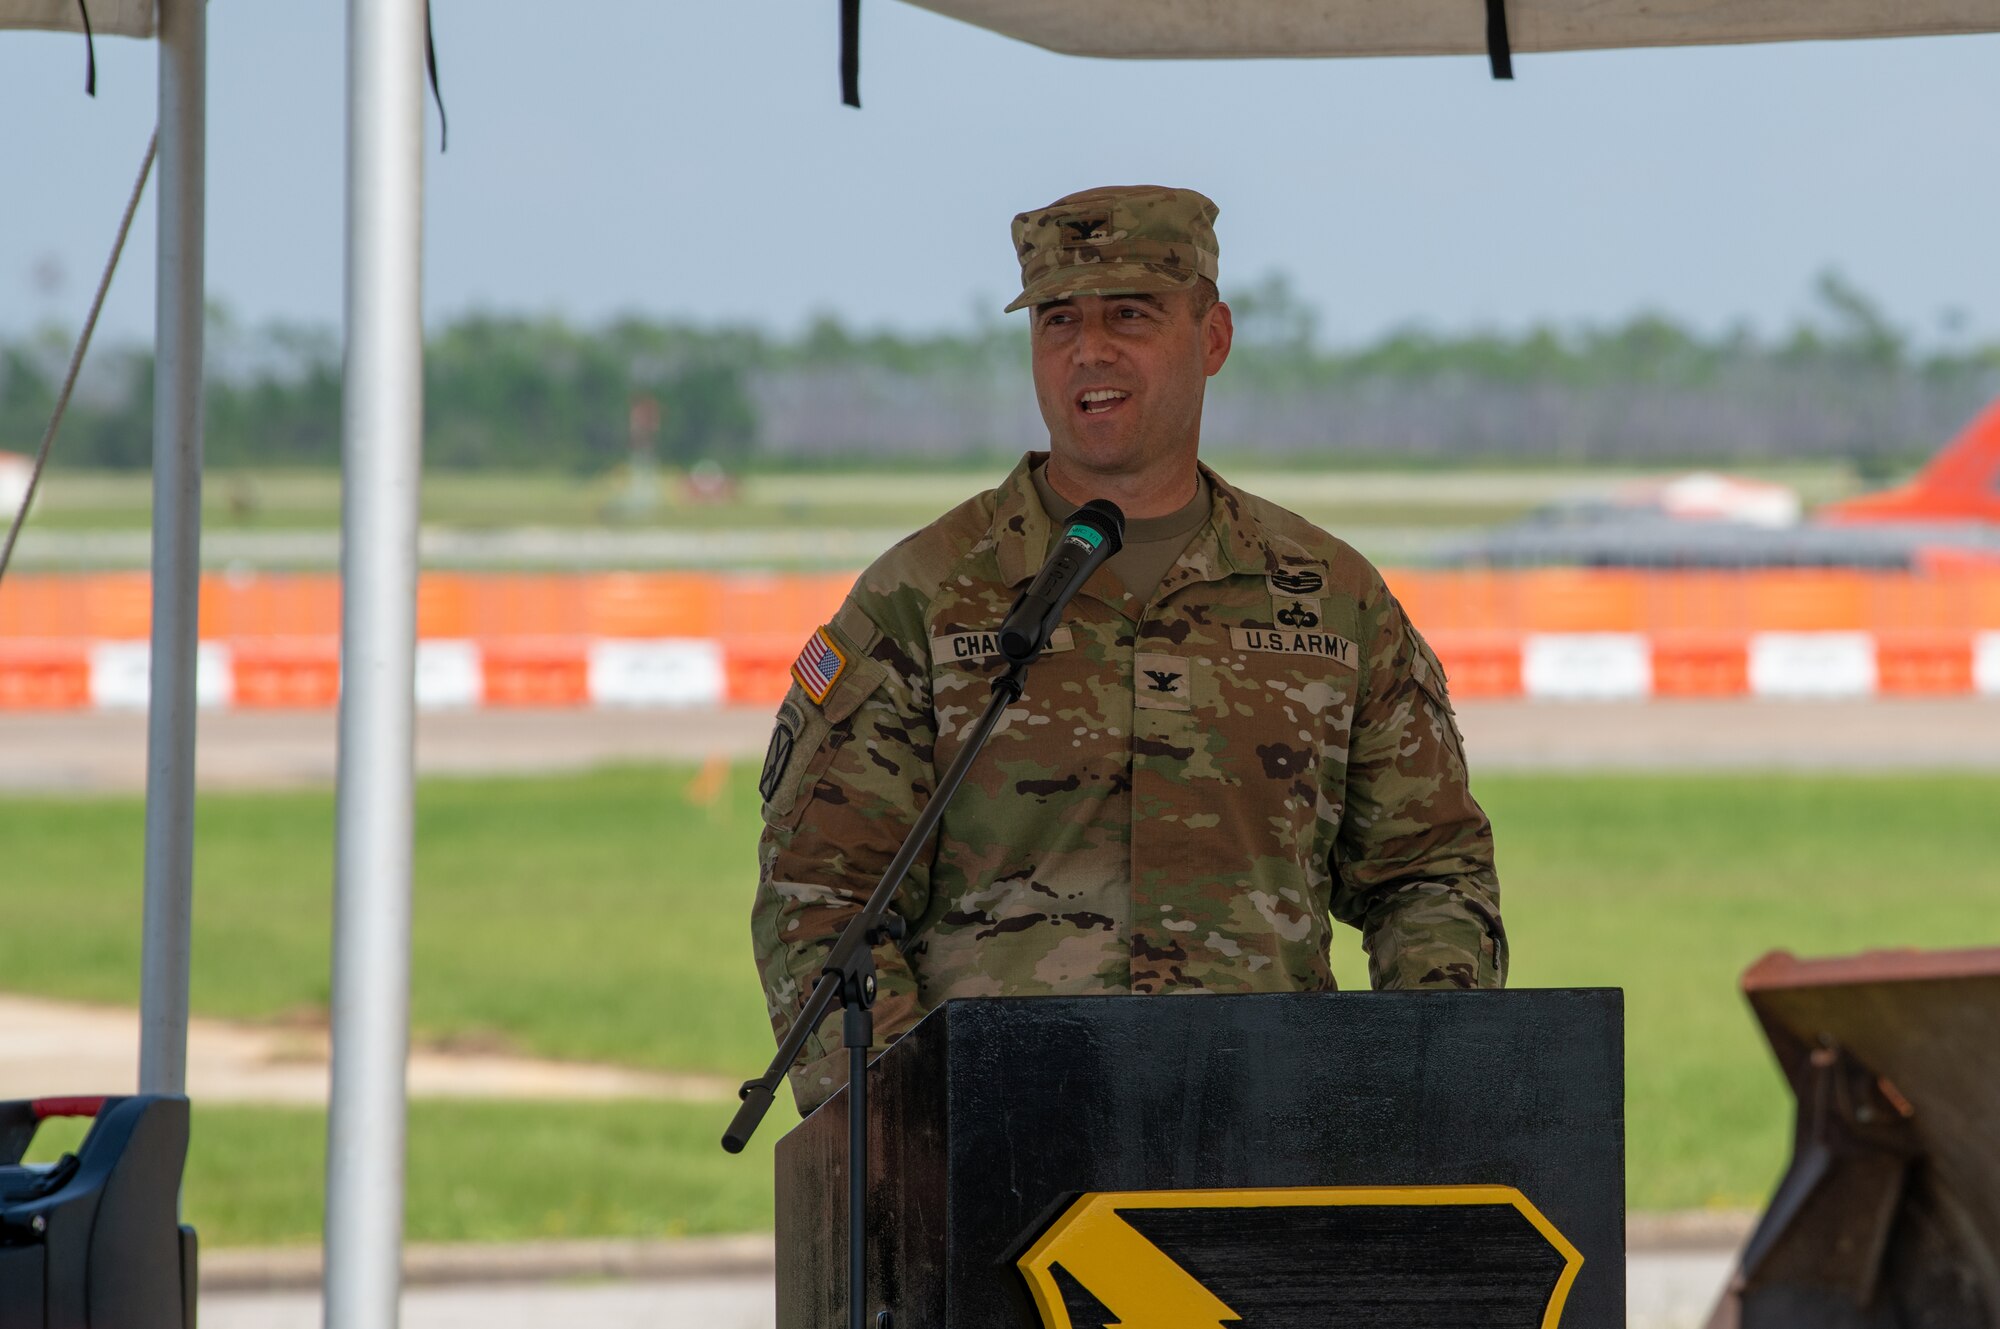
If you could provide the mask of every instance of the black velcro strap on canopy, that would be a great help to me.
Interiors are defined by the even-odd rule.
[[[860,108],[858,78],[859,60],[858,55],[860,16],[860,0],[840,0],[840,70],[843,105]]]
[[[1513,76],[1510,41],[1504,0],[1486,0],[1487,28],[1487,42],[1492,73],[1492,77],[1497,80],[1511,80]]]
[[[77,0],[86,39],[87,60],[86,83],[86,94],[94,98],[95,94],[95,77],[94,36],[88,12],[86,0]]]
[[[440,152],[447,151],[448,139],[448,125],[439,85],[437,61],[433,36],[430,0],[425,0],[426,46],[426,62],[429,81],[440,119]]]

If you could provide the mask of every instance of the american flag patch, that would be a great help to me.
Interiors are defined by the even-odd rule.
[[[848,664],[847,657],[829,636],[824,627],[815,631],[792,666],[793,677],[815,704],[822,704]]]

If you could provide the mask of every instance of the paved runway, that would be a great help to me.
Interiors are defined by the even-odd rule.
[[[1514,769],[2000,769],[2000,698],[1850,701],[1472,702],[1459,712],[1475,771]],[[428,774],[516,773],[578,769],[611,762],[760,757],[769,734],[771,707],[708,710],[496,710],[426,713],[419,718],[418,768]],[[146,718],[128,712],[0,713],[0,791],[138,790],[144,786]],[[331,783],[335,773],[334,712],[220,711],[202,716],[197,747],[197,777],[205,788],[263,788]]]
[[[768,1277],[616,1282],[585,1285],[547,1284],[411,1289],[404,1295],[401,1322],[405,1329],[536,1329],[542,1326],[588,1324],[594,1329],[774,1329],[773,1291]],[[1734,1263],[1731,1256],[1713,1253],[1660,1252],[1634,1254],[1628,1264],[1628,1329],[1699,1329]],[[198,1310],[201,1329],[319,1329],[321,1322],[318,1292],[205,1295]]]

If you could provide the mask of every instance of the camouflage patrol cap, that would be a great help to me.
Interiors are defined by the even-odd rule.
[[[1200,277],[1217,278],[1218,247],[1213,225],[1219,208],[1197,191],[1156,186],[1123,186],[1092,189],[1066,196],[1043,208],[1017,215],[1012,222],[1013,239],[1022,270],[1023,290],[1005,312],[1078,295],[1114,295],[1191,288]]]

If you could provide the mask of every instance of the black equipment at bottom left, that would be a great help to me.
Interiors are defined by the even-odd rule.
[[[178,1200],[189,1135],[189,1100],[174,1094],[0,1101],[0,1329],[194,1329],[197,1256],[196,1232],[178,1221]],[[61,1117],[92,1117],[94,1123],[75,1151],[45,1165],[22,1162],[42,1121]]]

